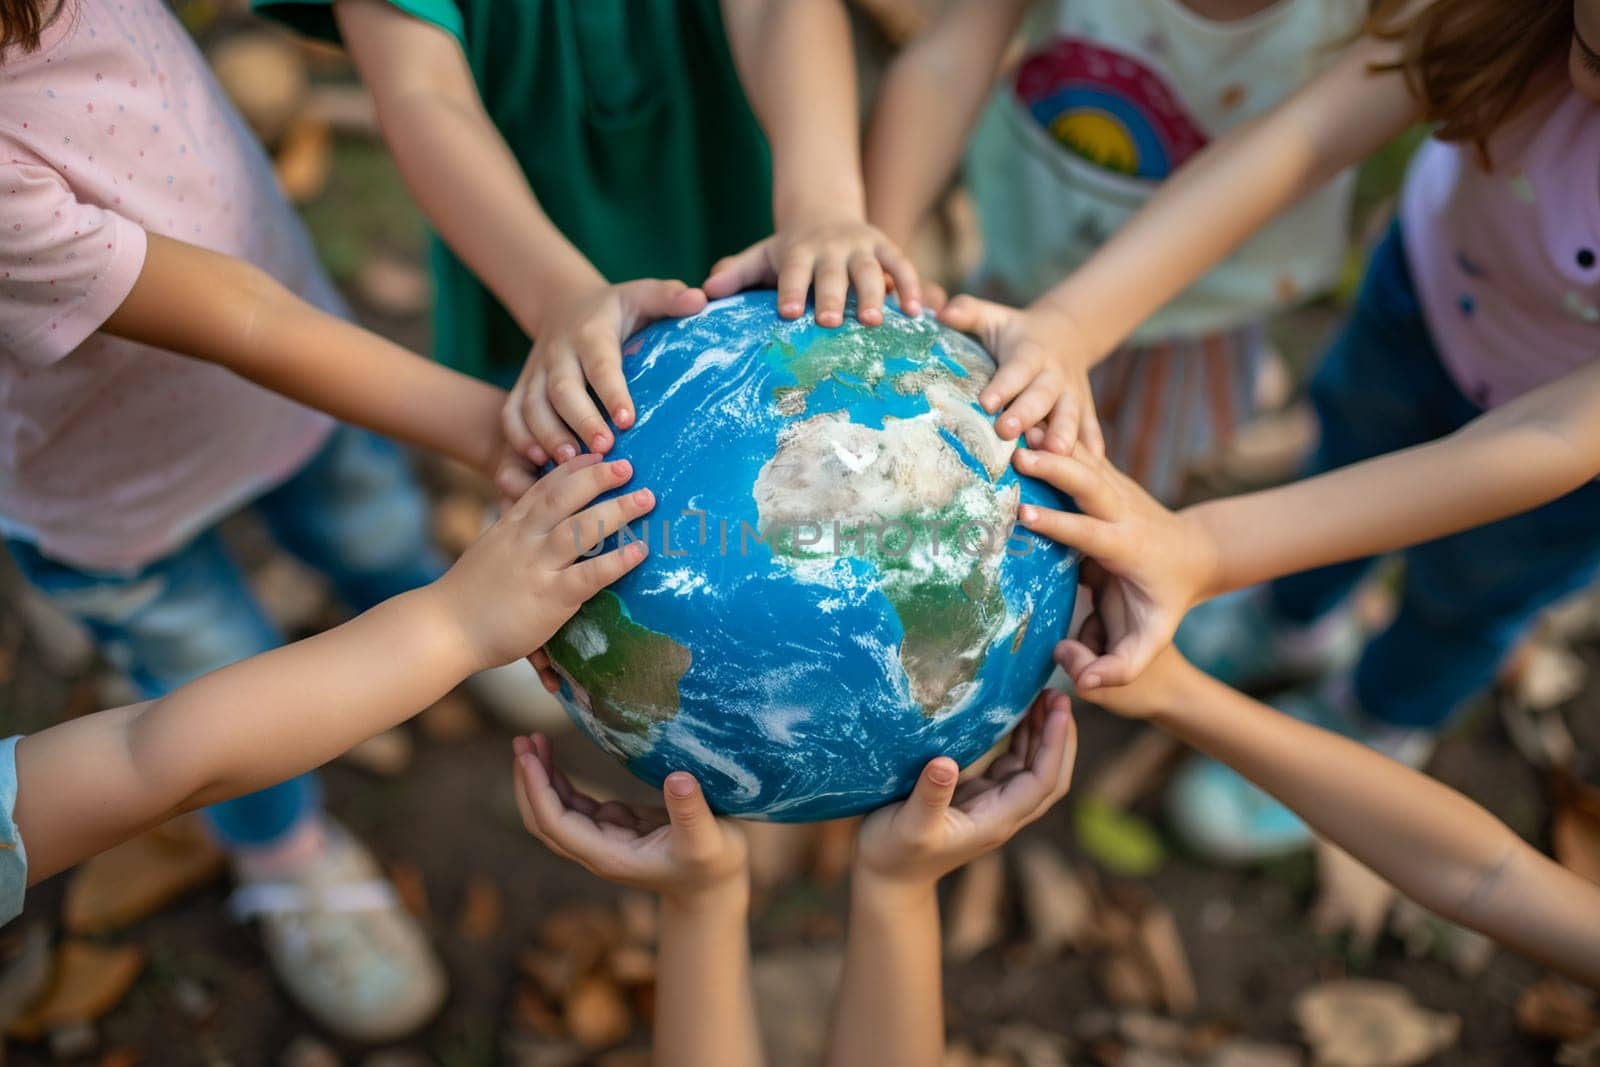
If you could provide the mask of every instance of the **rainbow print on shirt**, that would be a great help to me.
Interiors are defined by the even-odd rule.
[[[1120,174],[1159,182],[1206,145],[1206,138],[1158,73],[1139,60],[1079,38],[1058,38],[1026,57],[1015,75],[1014,90],[1021,105],[1058,144],[1095,165]]]

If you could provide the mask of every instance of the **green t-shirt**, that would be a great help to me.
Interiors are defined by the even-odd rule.
[[[697,285],[714,261],[771,233],[771,166],[766,143],[737,79],[716,0],[390,0],[394,5],[455,35],[464,48],[486,109],[520,163],[540,204],[560,230],[613,282],[643,277],[679,278]],[[434,241],[435,354],[442,362],[481,377],[505,381],[524,361],[531,342],[494,298],[441,242]],[[259,12],[319,37],[337,39],[330,0],[251,0]]]

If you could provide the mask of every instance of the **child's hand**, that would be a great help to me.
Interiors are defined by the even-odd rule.
[[[1002,439],[1016,439],[1041,422],[1045,428],[1042,446],[1052,451],[1072,455],[1079,444],[1092,455],[1103,455],[1106,447],[1096,412],[1088,375],[1090,361],[1076,326],[1064,314],[1044,308],[1020,310],[967,295],[952,298],[939,312],[940,320],[950,327],[976,335],[997,360],[998,371],[979,399],[984,409],[992,413],[1001,412],[995,426]]]
[[[817,324],[831,328],[842,325],[847,294],[852,283],[857,291],[857,320],[866,325],[881,325],[886,291],[885,272],[891,277],[905,315],[919,315],[923,307],[920,276],[909,258],[883,233],[860,218],[843,217],[788,227],[736,254],[718,261],[703,284],[706,294],[716,299],[758,286],[777,285],[779,315],[793,320],[804,312],[808,290],[815,286],[815,316]]]
[[[621,341],[654,319],[692,315],[706,306],[705,294],[678,281],[646,279],[595,288],[563,303],[558,313],[543,328],[508,398],[502,414],[503,430],[513,449],[536,465],[565,462],[586,448],[601,454],[612,447],[615,439],[607,420],[624,430],[633,424],[635,413],[621,368]],[[596,407],[591,387],[605,412]]]
[[[1095,688],[1087,698],[1097,706],[1122,717],[1133,719],[1149,719],[1179,708],[1196,704],[1195,683],[1204,680],[1204,676],[1184,658],[1175,646],[1169,645],[1158,653],[1148,667],[1129,684],[1117,686],[1105,685]]]
[[[1068,696],[1049,690],[1042,692],[1012,735],[1009,749],[976,778],[958,784],[959,767],[946,756],[929,762],[908,799],[875,811],[865,819],[858,834],[856,873],[877,883],[916,887],[928,886],[952,870],[997,847],[1050,808],[1069,789],[1078,743]]]
[[[599,456],[587,454],[567,462],[536,483],[489,528],[431,588],[478,671],[503,664],[538,650],[590,597],[637,565],[647,553],[642,541],[633,541],[593,558],[579,559],[621,526],[647,513],[655,504],[649,489],[639,489],[584,509],[594,498],[627,482],[633,470],[627,461],[602,462]]]
[[[517,801],[525,828],[558,855],[575,862],[608,881],[659,893],[679,903],[726,889],[742,893],[748,889],[747,846],[743,832],[735,822],[714,817],[694,777],[682,771],[669,775],[662,786],[665,809],[636,807],[615,802],[601,803],[575,789],[555,764],[549,739],[540,733],[514,740]]]
[[[1072,497],[1082,514],[1024,505],[1019,510],[1019,521],[1030,530],[1082,551],[1086,556],[1079,578],[1094,594],[1094,609],[1077,637],[1058,644],[1055,658],[1072,678],[1081,696],[1095,701],[1097,687],[1127,685],[1140,675],[1171,639],[1185,612],[1206,595],[1216,571],[1218,552],[1207,533],[1180,515],[1167,510],[1102,456],[1077,454],[1068,457],[1030,448],[1016,451],[1012,462],[1021,473],[1043,480]]]

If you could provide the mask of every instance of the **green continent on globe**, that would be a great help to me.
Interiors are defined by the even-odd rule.
[[[928,368],[948,380],[956,377],[949,368],[939,363],[932,348],[940,338],[939,326],[930,321],[893,316],[877,327],[866,327],[849,320],[841,327],[812,335],[803,348],[782,335],[771,343],[764,354],[768,362],[791,373],[797,384],[778,387],[773,393],[779,415],[804,415],[810,395],[821,382],[831,379],[870,394],[889,373],[889,360],[909,361],[916,369],[898,372],[897,379]]]
[[[901,621],[903,636],[898,655],[915,700],[929,716],[953,709],[981,668],[994,641],[1006,626],[1007,608],[998,583],[999,569],[1021,494],[1016,484],[1001,489],[964,462],[948,438],[963,442],[970,434],[952,424],[970,416],[993,438],[982,415],[965,406],[934,404],[929,412],[906,419],[886,419],[882,429],[851,422],[843,412],[824,413],[784,427],[774,456],[761,468],[755,486],[759,530],[775,555],[805,581],[832,586],[846,579],[834,562],[845,556],[873,563],[882,592]]]
[[[679,682],[692,663],[691,651],[674,640],[633,621],[619,595],[607,589],[588,601],[552,638],[547,648],[552,662],[572,687],[575,701],[615,740],[644,740],[651,726],[675,717],[680,707]]]

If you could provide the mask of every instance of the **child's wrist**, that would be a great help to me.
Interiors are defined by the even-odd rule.
[[[1186,547],[1191,558],[1189,569],[1191,573],[1192,601],[1186,608],[1231,590],[1233,586],[1227,578],[1220,539],[1209,521],[1212,511],[1207,502],[1186,507],[1175,513],[1180,527],[1179,542]]]
[[[747,869],[741,868],[738,872],[705,884],[662,891],[660,895],[664,913],[683,919],[700,919],[719,916],[745,916],[749,911],[750,887]]]
[[[853,904],[876,907],[903,908],[935,900],[939,877],[919,874],[883,870],[858,857],[853,864],[851,876],[851,895]]]
[[[489,663],[480,643],[465,623],[466,614],[457,603],[448,570],[444,576],[427,585],[403,594],[397,599],[407,603],[417,614],[419,631],[428,633],[431,644],[450,657],[453,673],[458,673],[461,679],[498,664]]]

